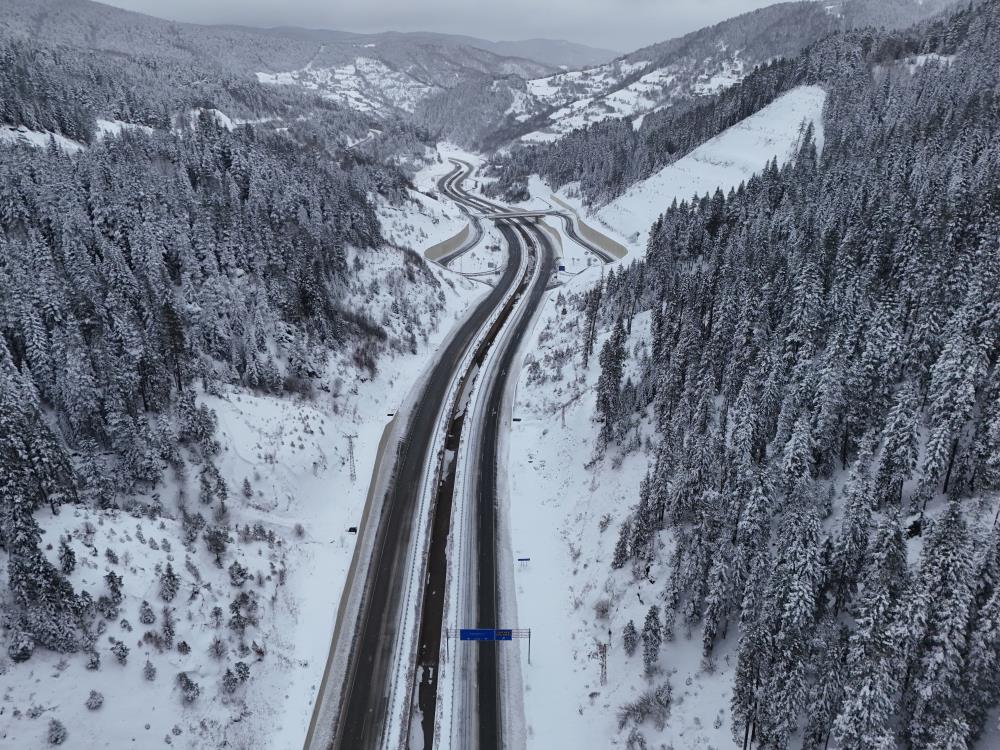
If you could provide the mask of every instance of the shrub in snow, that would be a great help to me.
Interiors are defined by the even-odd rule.
[[[184,655],[190,653],[190,647],[186,641],[178,641],[177,648],[178,652]]]
[[[223,691],[227,694],[233,694],[239,686],[240,682],[238,678],[231,670],[227,668],[222,680]]]
[[[66,740],[68,733],[66,729],[62,723],[56,719],[52,719],[49,724],[48,729],[48,742],[52,745],[60,745]]]
[[[247,499],[251,499],[253,496],[253,491],[250,483],[249,478],[245,478],[242,485],[242,492],[243,496]]]
[[[118,608],[111,598],[105,595],[101,595],[98,599],[95,606],[98,613],[108,620],[112,620],[116,618],[118,614]]]
[[[250,673],[249,666],[244,662],[240,661],[235,664],[235,671],[237,676],[241,682],[245,682],[249,679]]]
[[[209,652],[212,657],[216,659],[222,659],[228,651],[228,648],[225,642],[220,638],[216,637],[212,642],[209,648]]]
[[[89,710],[97,710],[103,705],[104,697],[101,693],[95,690],[91,690],[85,704]]]
[[[8,655],[15,663],[27,661],[32,656],[36,642],[30,634],[19,629],[13,631],[7,650]]]
[[[119,564],[119,559],[116,553],[111,549],[107,547],[105,554],[107,560],[112,564]]]
[[[609,599],[601,599],[594,603],[594,610],[596,618],[600,620],[608,619],[611,605]]]
[[[183,704],[191,704],[197,699],[200,694],[200,686],[190,678],[186,672],[179,672],[177,678],[177,682],[180,687]]]
[[[112,653],[114,654],[120,665],[126,665],[129,652],[128,648],[122,641],[115,640],[111,648]]]
[[[645,737],[637,728],[633,728],[627,738],[626,745],[627,750],[647,750],[647,743]]]
[[[144,678],[148,681],[154,681],[157,673],[156,667],[147,659],[147,660],[143,669],[143,674]]]
[[[139,619],[142,624],[149,625],[155,623],[156,617],[148,601],[143,600],[139,609]]]
[[[669,713],[672,692],[669,683],[665,682],[656,688],[648,691],[641,695],[636,701],[622,706],[618,713],[618,725],[620,730],[630,723],[637,726],[650,719],[658,730],[664,730]]]
[[[88,655],[88,661],[85,667],[89,670],[98,670],[100,667],[100,654],[96,651],[91,651]]]
[[[235,587],[241,587],[250,575],[247,568],[239,564],[238,561],[234,561],[228,569],[231,585]]]

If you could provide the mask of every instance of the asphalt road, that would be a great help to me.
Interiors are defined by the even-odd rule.
[[[494,366],[496,375],[490,382],[484,410],[480,415],[467,415],[469,419],[478,417],[479,421],[469,423],[466,428],[480,430],[479,450],[473,469],[475,480],[476,545],[477,577],[476,594],[477,628],[516,627],[517,623],[499,622],[501,607],[498,579],[497,520],[499,512],[498,475],[500,437],[506,422],[504,400],[516,356],[530,327],[534,315],[542,303],[555,266],[556,254],[548,235],[529,220],[500,220],[497,225],[509,248],[533,246],[540,269],[525,292],[527,299],[509,334],[503,338]],[[479,750],[498,750],[503,747],[502,694],[499,677],[498,652],[504,645],[491,642],[477,643],[476,682]],[[447,186],[449,196],[477,209],[489,212],[504,212],[503,208],[464,192],[459,180],[452,179]]]
[[[477,333],[517,280],[522,250],[520,242],[509,244],[510,259],[497,285],[477,306],[445,348],[428,378],[404,432],[389,489],[386,495],[373,546],[371,571],[356,622],[354,641],[348,663],[333,746],[345,750],[365,750],[378,746],[387,715],[386,698],[391,678],[392,651],[396,642],[403,580],[406,575],[406,554],[411,537],[422,479],[435,457],[430,455],[436,426],[454,376]],[[443,192],[445,177],[438,186]]]
[[[498,376],[492,382],[482,423],[476,487],[478,581],[477,590],[478,627],[495,627],[516,628],[519,624],[499,621],[500,607],[497,565],[497,518],[499,511],[498,478],[500,435],[506,424],[506,415],[503,408],[505,394],[513,368],[514,359],[528,331],[535,313],[542,302],[555,265],[555,254],[547,235],[530,225],[524,228],[502,221],[498,227],[509,245],[516,244],[522,234],[521,242],[533,241],[539,250],[540,271],[527,293],[527,302],[510,335],[505,339],[497,360]],[[503,747],[503,731],[497,649],[506,645],[488,642],[480,644],[477,667],[478,712],[479,718],[479,750],[491,750]]]

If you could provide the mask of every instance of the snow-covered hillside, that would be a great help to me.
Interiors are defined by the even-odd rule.
[[[630,187],[625,194],[595,212],[596,219],[614,233],[629,240],[639,254],[643,253],[650,228],[655,220],[675,200],[685,200],[720,189],[727,191],[761,170],[774,158],[782,165],[795,153],[801,141],[805,126],[813,125],[817,146],[821,148],[823,141],[822,115],[826,94],[821,87],[805,86],[794,89],[757,113],[719,135],[678,161],[666,167],[651,177]],[[574,201],[572,185],[559,191],[568,201]]]
[[[677,64],[658,66],[651,61],[618,61],[598,68],[529,81],[527,90],[535,96],[535,110],[553,106],[559,107],[547,116],[548,125],[521,137],[525,143],[554,141],[574,130],[612,118],[632,118],[637,128],[645,115],[664,108],[686,97],[711,95],[740,81],[749,70],[737,51],[731,57],[709,62],[699,69]],[[645,71],[636,79],[636,71]]]
[[[52,719],[66,726],[69,748],[173,745],[185,748],[302,746],[356,537],[349,529],[359,523],[382,431],[460,315],[486,288],[433,266],[434,285],[429,290],[409,285],[397,251],[367,252],[364,273],[354,293],[369,313],[391,328],[403,322],[394,309],[400,304],[426,306],[418,316],[428,324],[413,339],[414,351],[384,362],[375,377],[360,377],[353,361],[333,362],[322,389],[311,399],[268,396],[230,387],[196,399],[217,415],[220,475],[231,489],[224,518],[209,518],[209,524],[224,522],[236,530],[223,545],[224,568],[200,541],[202,531],[190,525],[179,509],[185,491],[175,483],[159,488],[154,495],[125,502],[126,510],[101,511],[81,506],[64,507],[58,516],[40,516],[51,561],[58,566],[60,542],[65,539],[77,562],[71,583],[96,595],[108,587],[104,579],[110,572],[122,578],[119,614],[98,640],[99,666],[92,668],[87,654],[62,655],[39,649],[26,665],[0,665],[0,747],[42,747]],[[169,566],[176,578],[176,595],[165,598],[161,582]],[[238,612],[247,625],[234,626],[232,603],[248,593]],[[249,667],[248,682],[232,671],[234,661]],[[185,506],[192,515],[201,505],[192,497]],[[160,509],[155,515],[143,511],[148,504]]]
[[[311,64],[300,70],[278,73],[257,73],[258,81],[268,84],[296,85],[321,93],[324,97],[343,105],[360,111],[386,114],[397,108],[411,113],[417,102],[439,89],[421,82],[403,72],[393,70],[379,60],[369,57],[359,56],[353,62],[334,67],[314,68]]]
[[[527,748],[611,746],[620,740],[618,708],[640,698],[652,686],[636,676],[640,656],[630,656],[622,649],[620,633],[631,619],[640,630],[649,605],[657,601],[668,566],[663,562],[636,583],[628,570],[607,575],[616,542],[621,509],[634,501],[650,465],[645,451],[630,452],[612,466],[591,464],[600,426],[593,421],[600,368],[596,357],[611,331],[599,333],[588,368],[581,367],[579,313],[565,314],[568,297],[587,291],[600,277],[601,270],[592,268],[570,280],[564,290],[548,302],[535,329],[518,386],[509,457],[511,535],[514,558],[531,558],[515,570],[517,626],[532,629],[532,664],[522,652],[525,734]],[[592,216],[613,234],[631,239],[628,261],[644,252],[650,226],[672,201],[734,187],[776,158],[784,164],[800,142],[804,123],[812,123],[820,146],[825,92],[817,87],[800,87],[642,183]],[[731,742],[729,712],[733,663],[724,655],[714,672],[704,672],[698,647],[681,638],[664,645],[662,678],[672,686],[670,721],[660,738],[677,748],[728,747]],[[637,315],[626,345],[633,370],[649,355],[650,314]],[[653,425],[644,418],[635,424],[635,439],[642,444],[653,432]],[[606,684],[601,681],[601,644],[606,644]],[[544,197],[541,181],[531,181],[532,193]],[[625,379],[638,373],[627,369]],[[660,558],[669,561],[669,549]]]

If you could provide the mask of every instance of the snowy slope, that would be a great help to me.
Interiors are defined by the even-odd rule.
[[[821,147],[823,140],[822,113],[826,95],[822,88],[806,85],[792,90],[759,112],[720,134],[680,160],[666,167],[651,177],[633,186],[623,195],[596,212],[597,218],[619,235],[629,238],[640,251],[645,247],[650,227],[659,215],[666,210],[674,199],[680,201],[721,188],[726,191],[758,172],[774,157],[781,165],[794,155],[800,142],[804,123],[812,123],[815,129],[817,146]]]
[[[206,512],[196,496],[173,479],[122,510],[101,511],[66,505],[58,516],[40,518],[54,563],[61,538],[67,538],[78,560],[72,583],[97,597],[107,591],[103,578],[110,571],[123,577],[121,612],[97,641],[100,669],[87,669],[87,654],[60,655],[40,648],[27,663],[15,665],[0,656],[0,748],[43,747],[49,720],[59,719],[68,730],[67,748],[175,746],[181,748],[301,748],[356,539],[347,529],[359,522],[383,429],[430,361],[443,337],[485,287],[435,266],[415,274],[398,250],[365,250],[357,283],[343,291],[345,303],[367,311],[403,343],[412,334],[412,349],[385,354],[374,377],[358,369],[349,352],[332,362],[312,398],[277,397],[229,387],[197,398],[216,413],[221,453],[216,463],[229,488],[226,523],[235,529],[219,567],[197,533],[188,547],[179,507],[184,502],[189,513]],[[258,601],[257,620],[240,639],[229,626],[230,603],[240,591],[252,592]],[[158,579],[168,562],[180,578],[180,592],[170,603],[160,599]],[[239,660],[249,665],[251,678],[229,694],[223,688],[223,676]],[[163,606],[171,607],[176,637],[170,646],[143,635],[163,629]],[[197,699],[185,705],[177,679],[183,671],[201,688]],[[237,560],[252,578],[238,587],[232,583],[228,568]],[[131,650],[123,665],[111,654],[112,637]],[[418,232],[397,227],[400,243],[419,247]],[[151,604],[156,622],[140,624],[139,611],[143,600]],[[84,706],[92,689],[104,695],[104,706],[92,710]],[[221,638],[225,653],[217,658],[208,652],[215,637]],[[414,328],[399,308],[408,308],[422,324]],[[147,658],[157,671],[152,681],[142,674]],[[145,505],[163,508],[157,515],[141,511]],[[214,624],[213,607],[221,609],[221,624]],[[8,592],[0,592],[0,613]]]
[[[52,139],[56,145],[66,153],[75,153],[84,148],[83,144],[65,137],[57,133],[51,133],[47,131],[35,131],[22,126],[17,127],[3,124],[0,128],[0,145],[9,144],[24,144],[39,147],[47,147]]]
[[[587,71],[564,74],[529,82],[529,92],[536,93],[538,107],[555,105],[560,107],[548,115],[548,125],[521,137],[524,142],[546,142],[556,140],[577,129],[613,118],[628,118],[636,120],[636,128],[645,115],[663,108],[685,97],[710,95],[739,82],[749,70],[736,52],[732,57],[694,70],[682,65],[653,66],[649,61],[626,62],[620,61]],[[648,70],[634,81],[631,74],[642,70]],[[576,99],[567,95],[582,91],[585,95]]]
[[[342,105],[364,112],[386,113],[396,108],[412,112],[418,101],[439,89],[425,84],[406,74],[392,69],[376,58],[359,56],[353,62],[338,66],[314,68],[311,64],[300,70],[277,73],[257,73],[258,82],[270,84],[298,85],[306,89],[317,91],[325,97]]]

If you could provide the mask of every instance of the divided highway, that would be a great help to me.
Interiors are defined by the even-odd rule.
[[[450,720],[460,716],[458,734],[452,728],[435,738],[440,693],[441,648],[449,570],[461,571],[465,583],[458,601],[450,603],[464,626],[517,628],[517,623],[503,622],[498,571],[499,462],[502,437],[509,416],[507,399],[518,354],[556,268],[556,252],[549,235],[536,224],[538,217],[526,217],[466,192],[462,184],[472,170],[471,165],[452,158],[455,169],[438,181],[438,190],[463,208],[474,228],[473,239],[437,261],[446,265],[473,247],[482,238],[481,216],[491,215],[507,245],[508,261],[496,284],[452,334],[419,388],[406,422],[393,431],[399,446],[379,463],[369,498],[370,521],[363,524],[305,746],[306,750],[395,750],[409,743],[429,750],[436,744],[473,750],[498,750],[505,746],[502,674],[495,643],[478,643],[473,658],[452,662],[449,688]],[[452,507],[457,500],[470,510],[471,526],[460,519],[462,534],[468,528],[470,547],[450,546]],[[569,234],[605,262],[611,259],[603,250],[576,235],[569,215],[554,211],[545,213],[564,218]],[[455,486],[460,455],[463,482]],[[475,383],[475,402],[468,398]]]
[[[389,699],[398,676],[409,670],[411,654],[401,653],[405,581],[411,576],[409,554],[416,539],[422,487],[442,455],[435,455],[435,438],[443,420],[451,417],[443,413],[471,352],[480,363],[520,297],[526,293],[534,305],[540,303],[548,277],[534,272],[538,259],[526,255],[535,245],[527,239],[527,231],[512,222],[499,222],[508,246],[508,262],[496,285],[451,336],[424,382],[401,436],[386,492],[373,507],[372,522],[358,541],[360,555],[370,548],[370,560],[366,560],[367,574],[354,582],[359,607],[344,614],[336,637],[351,640],[333,644],[306,743],[307,750],[361,750],[399,746],[400,737],[386,735],[393,718]],[[435,598],[432,576],[446,576],[447,519],[449,506],[433,509],[427,575],[420,597],[422,602],[421,641],[416,655],[422,662],[438,653],[443,602],[443,581]],[[483,748],[500,747],[499,692],[497,686],[495,653],[485,655],[480,716],[486,733],[477,743]],[[495,528],[496,439],[490,442],[494,456],[482,462],[485,479],[481,522],[484,533]],[[456,164],[456,170],[441,180],[438,189],[464,205],[494,211],[503,209],[470,196],[459,186],[469,168]],[[480,563],[488,580],[495,576],[495,531],[481,539]],[[496,606],[495,585],[488,585],[480,602],[480,621],[495,626]],[[549,274],[555,257],[546,240],[539,240],[537,247],[546,249],[541,260]],[[347,651],[343,670],[332,669],[338,648]],[[424,726],[433,729],[433,701]],[[434,642],[433,654],[428,653],[425,644]],[[423,693],[436,694],[433,684]]]

